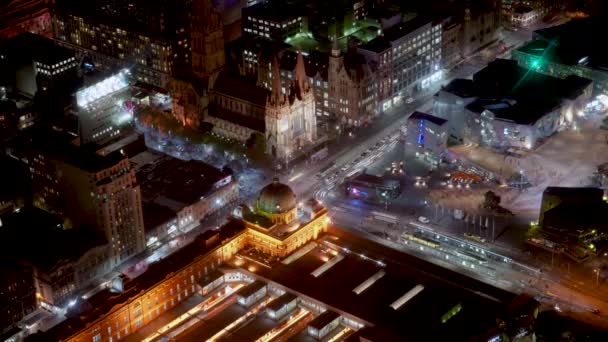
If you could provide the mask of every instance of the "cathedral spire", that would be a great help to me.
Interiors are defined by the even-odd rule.
[[[307,89],[307,78],[303,56],[300,50],[298,50],[295,71],[295,80],[297,88],[300,93],[300,97]]]
[[[332,48],[331,52],[332,56],[337,57],[339,57],[341,53],[338,43],[337,35],[334,35],[333,40]]]
[[[283,95],[282,93],[281,84],[279,64],[276,54],[272,58],[271,64],[272,72],[272,82],[271,97],[271,101],[276,104],[281,103],[281,99]]]

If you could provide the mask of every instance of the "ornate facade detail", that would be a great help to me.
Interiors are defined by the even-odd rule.
[[[313,92],[306,75],[302,54],[298,53],[294,83],[287,89],[281,87],[279,64],[276,56],[272,61],[272,90],[266,101],[266,114],[265,118],[267,149],[267,153],[280,161],[288,161],[297,155],[298,151],[314,144],[317,138],[317,129],[315,111],[315,101]]]

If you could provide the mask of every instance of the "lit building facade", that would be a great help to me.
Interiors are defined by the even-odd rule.
[[[242,31],[244,35],[253,36],[258,36],[270,39],[282,41],[288,37],[301,32],[306,32],[307,28],[306,23],[306,18],[292,9],[273,5],[263,2],[243,9],[243,19]]]
[[[378,106],[376,98],[376,88],[375,77],[370,68],[361,55],[353,52],[345,56],[338,47],[338,43],[335,38],[333,46],[329,59],[328,78],[329,91],[324,92],[324,101],[329,101],[329,111],[334,118],[343,125],[352,126],[359,126],[372,121],[378,113]],[[326,92],[329,96],[325,97]]]
[[[448,125],[445,119],[428,114],[419,112],[414,112],[409,117],[406,124],[407,128],[405,152],[407,156],[419,158],[431,163],[433,165],[438,165],[447,151]]]
[[[77,91],[76,96],[76,102],[78,114],[79,133],[80,139],[82,144],[91,143],[102,145],[116,138],[121,134],[121,130],[126,131],[131,124],[133,119],[134,103],[131,97],[131,89],[129,86],[129,71],[123,70],[94,84],[84,87]]]
[[[190,72],[192,61],[190,25],[191,2],[186,0],[155,0],[125,3],[111,0],[101,0],[90,4],[74,0],[55,0],[52,7],[52,21],[55,38],[69,47],[80,52],[80,56],[89,56],[96,66],[101,69],[130,68],[139,81],[164,88],[170,75]]]
[[[460,42],[460,36],[462,28],[462,23],[457,22],[454,17],[449,17],[444,20],[442,27],[441,51],[442,53],[441,60],[442,68],[446,71],[451,70],[458,62],[462,60],[462,56]]]
[[[110,245],[109,262],[112,268],[145,249],[145,236],[143,224],[140,188],[137,182],[134,170],[128,158],[119,151],[101,155],[87,149],[73,145],[61,134],[41,132],[40,137],[35,137],[31,143],[19,147],[13,152],[16,156],[23,154],[20,159],[26,162],[32,176],[32,189],[34,205],[50,212],[58,214],[64,220],[63,224],[66,229],[73,227],[84,227],[101,232]]]
[[[154,36],[143,35],[120,27],[115,25],[98,23],[86,17],[65,12],[58,11],[53,13],[53,26],[56,39],[64,43],[68,47],[76,49],[83,55],[90,56],[97,66],[109,69],[133,66],[131,70],[137,80],[146,83],[165,88],[173,67],[174,52],[170,41]]]
[[[469,56],[477,51],[481,48],[495,41],[500,27],[500,8],[498,1],[492,0],[478,2],[476,5],[469,1],[464,9],[464,14],[462,22],[462,28],[460,45],[462,46],[462,52],[464,56]]]
[[[428,88],[431,83],[440,79],[442,74],[441,66],[442,44],[442,22],[432,20],[422,17],[418,17],[393,27],[385,31],[383,35],[359,47],[358,51],[364,56],[376,74],[377,96],[378,105],[382,112],[397,103],[403,98],[410,97],[420,90]]]
[[[101,158],[118,158],[115,161],[94,169],[66,163],[62,163],[61,168],[66,191],[64,200],[69,203],[67,217],[73,217],[76,222],[89,227],[95,227],[104,233],[111,249],[111,265],[118,265],[133,256],[144,251],[146,246],[142,212],[140,189],[136,179],[135,173],[127,157],[119,158],[116,152],[111,156]]]
[[[280,82],[280,74],[278,60],[274,59],[273,64],[273,84],[271,93],[266,102],[266,111],[265,120],[267,153],[280,161],[289,161],[298,155],[301,150],[311,148],[317,140],[317,129],[314,94],[306,75],[303,57],[299,52],[293,83],[288,93],[283,92]]]
[[[33,341],[37,338],[62,341],[79,342],[120,340],[136,332],[157,318],[197,293],[207,295],[215,282],[212,273],[221,267],[240,251],[247,247],[253,247],[276,257],[284,257],[328,230],[329,223],[327,211],[314,200],[305,206],[310,206],[309,216],[298,219],[298,209],[295,196],[289,187],[276,181],[263,189],[256,203],[256,212],[251,215],[245,215],[244,220],[232,220],[217,231],[207,231],[196,238],[193,242],[166,258],[150,266],[143,275],[132,280],[126,279],[117,294],[106,290],[88,299],[91,304],[96,304],[93,310],[86,310],[87,305],[83,305],[83,312],[76,316],[68,319],[39,336],[34,336]],[[261,225],[255,218],[265,218],[269,224]],[[232,280],[239,280],[242,275],[235,275]]]
[[[531,7],[521,5],[523,6],[518,6],[514,8],[512,16],[511,23],[516,26],[525,27],[529,26],[535,23],[539,18],[539,13]]]

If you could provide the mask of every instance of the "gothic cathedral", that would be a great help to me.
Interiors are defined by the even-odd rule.
[[[288,89],[282,89],[281,84],[279,66],[276,56],[272,61],[272,87],[270,95],[267,99],[265,120],[267,153],[280,162],[291,160],[298,155],[301,150],[306,150],[316,143],[317,135],[317,126],[315,112],[315,103],[313,91],[306,75],[305,66],[302,54],[298,52],[294,81]]]

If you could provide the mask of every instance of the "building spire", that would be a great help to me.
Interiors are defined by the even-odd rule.
[[[282,92],[280,74],[278,58],[277,58],[276,54],[274,54],[271,62],[272,74],[272,82],[271,97],[271,101],[276,104],[281,103],[281,99],[283,95]]]
[[[307,86],[307,78],[304,61],[303,56],[300,50],[298,50],[295,71],[295,79],[297,88],[300,93],[300,97],[307,89],[306,84]]]
[[[337,57],[339,57],[341,53],[338,43],[337,35],[334,35],[333,39],[332,50],[331,52],[332,56]]]

